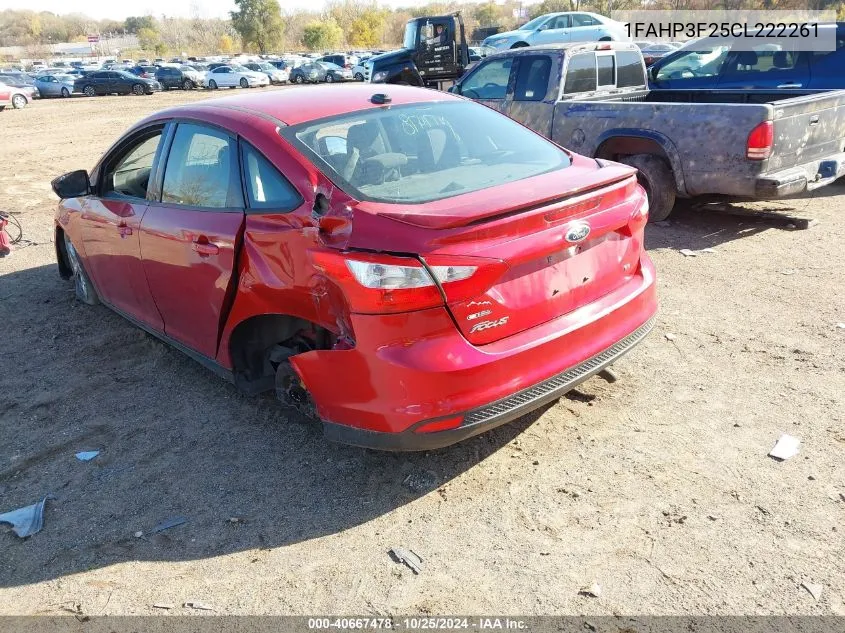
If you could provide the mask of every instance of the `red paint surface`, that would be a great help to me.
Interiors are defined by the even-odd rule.
[[[573,154],[571,167],[517,182],[422,205],[361,204],[336,187],[278,134],[279,121],[295,123],[372,107],[370,85],[251,94],[201,102],[155,114],[134,128],[176,118],[216,124],[245,139],[267,157],[301,193],[303,204],[289,213],[221,213],[170,207],[160,203],[131,204],[87,198],[63,201],[56,221],[68,232],[100,292],[113,305],[231,370],[231,337],[238,325],[257,315],[276,314],[298,317],[330,330],[344,342],[333,349],[302,353],[291,360],[325,420],[371,430],[399,432],[422,420],[452,417],[503,397],[567,369],[617,342],[655,315],[657,301],[653,267],[643,248],[643,193],[629,167],[617,165],[601,168],[593,161]],[[341,265],[357,249],[408,254],[434,265],[479,263],[472,280],[443,286],[446,301],[435,293],[418,304],[374,314],[371,301]],[[390,85],[393,104],[459,99],[448,94]],[[578,221],[587,221],[592,231],[582,243],[569,243],[564,235]],[[311,213],[318,192],[329,200],[329,211],[319,220]],[[503,322],[473,331],[479,320]]]

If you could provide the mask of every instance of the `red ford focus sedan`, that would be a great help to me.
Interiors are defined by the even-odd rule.
[[[203,101],[163,111],[135,125],[107,151],[91,173],[80,170],[55,179],[52,186],[61,199],[56,218],[56,249],[61,276],[74,279],[77,297],[88,304],[102,303],[252,393],[275,389],[281,402],[320,422],[327,439],[393,451],[439,448],[508,422],[554,399],[614,362],[649,333],[657,307],[654,267],[642,248],[648,203],[631,167],[574,155],[487,107],[448,94],[408,87],[360,85],[254,94]]]

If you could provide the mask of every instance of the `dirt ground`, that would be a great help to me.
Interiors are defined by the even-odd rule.
[[[845,187],[840,183],[803,200],[752,205],[819,219],[820,225],[805,231],[691,208],[677,211],[668,227],[648,227],[648,246],[658,268],[662,309],[653,335],[615,366],[621,378],[613,385],[596,378],[541,412],[449,449],[422,454],[387,454],[334,445],[303,423],[289,420],[271,397],[244,397],[207,370],[103,308],[75,303],[70,285],[58,278],[51,238],[55,200],[48,182],[69,169],[89,168],[123,130],[146,114],[169,105],[213,95],[171,92],[147,97],[108,97],[45,101],[0,115],[0,208],[17,214],[26,239],[0,266],[0,513],[49,495],[43,532],[24,540],[0,526],[0,614],[151,614],[157,602],[176,605],[169,613],[189,613],[182,603],[197,600],[227,614],[845,614],[845,329],[836,326],[845,320]],[[800,455],[781,463],[766,455],[783,432],[802,439]],[[388,549],[408,547],[424,559],[420,575],[390,559]],[[151,535],[157,523],[181,515],[188,523]],[[96,460],[84,464],[73,457],[80,450],[102,450]],[[805,581],[824,586],[818,601],[800,585]],[[598,598],[578,594],[594,581],[603,588]],[[679,251],[714,249],[690,258]]]

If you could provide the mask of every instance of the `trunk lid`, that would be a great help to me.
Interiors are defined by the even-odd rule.
[[[468,280],[442,283],[446,304],[460,331],[472,344],[483,345],[534,327],[588,304],[622,285],[637,273],[646,217],[638,213],[646,198],[631,168],[613,163],[600,167],[594,160],[574,156],[573,164],[566,169],[483,191],[415,207],[380,209],[378,214],[424,229],[411,232],[420,242],[406,242],[398,230],[391,244],[391,251],[418,253],[429,267],[477,265],[477,271]],[[387,236],[381,232],[381,251]]]

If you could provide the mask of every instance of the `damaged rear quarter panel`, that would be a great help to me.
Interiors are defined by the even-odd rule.
[[[339,335],[348,330],[348,311],[342,297],[313,266],[311,251],[316,250],[345,248],[351,232],[351,216],[350,199],[284,141],[274,130],[262,133],[252,135],[245,133],[243,137],[269,159],[302,195],[303,201],[299,207],[289,212],[255,211],[247,214],[242,248],[238,258],[238,283],[237,292],[221,338],[217,359],[225,367],[232,368],[230,344],[232,334],[239,324],[254,316],[276,314],[304,319]],[[328,210],[322,218],[313,212],[318,195],[328,200]]]

